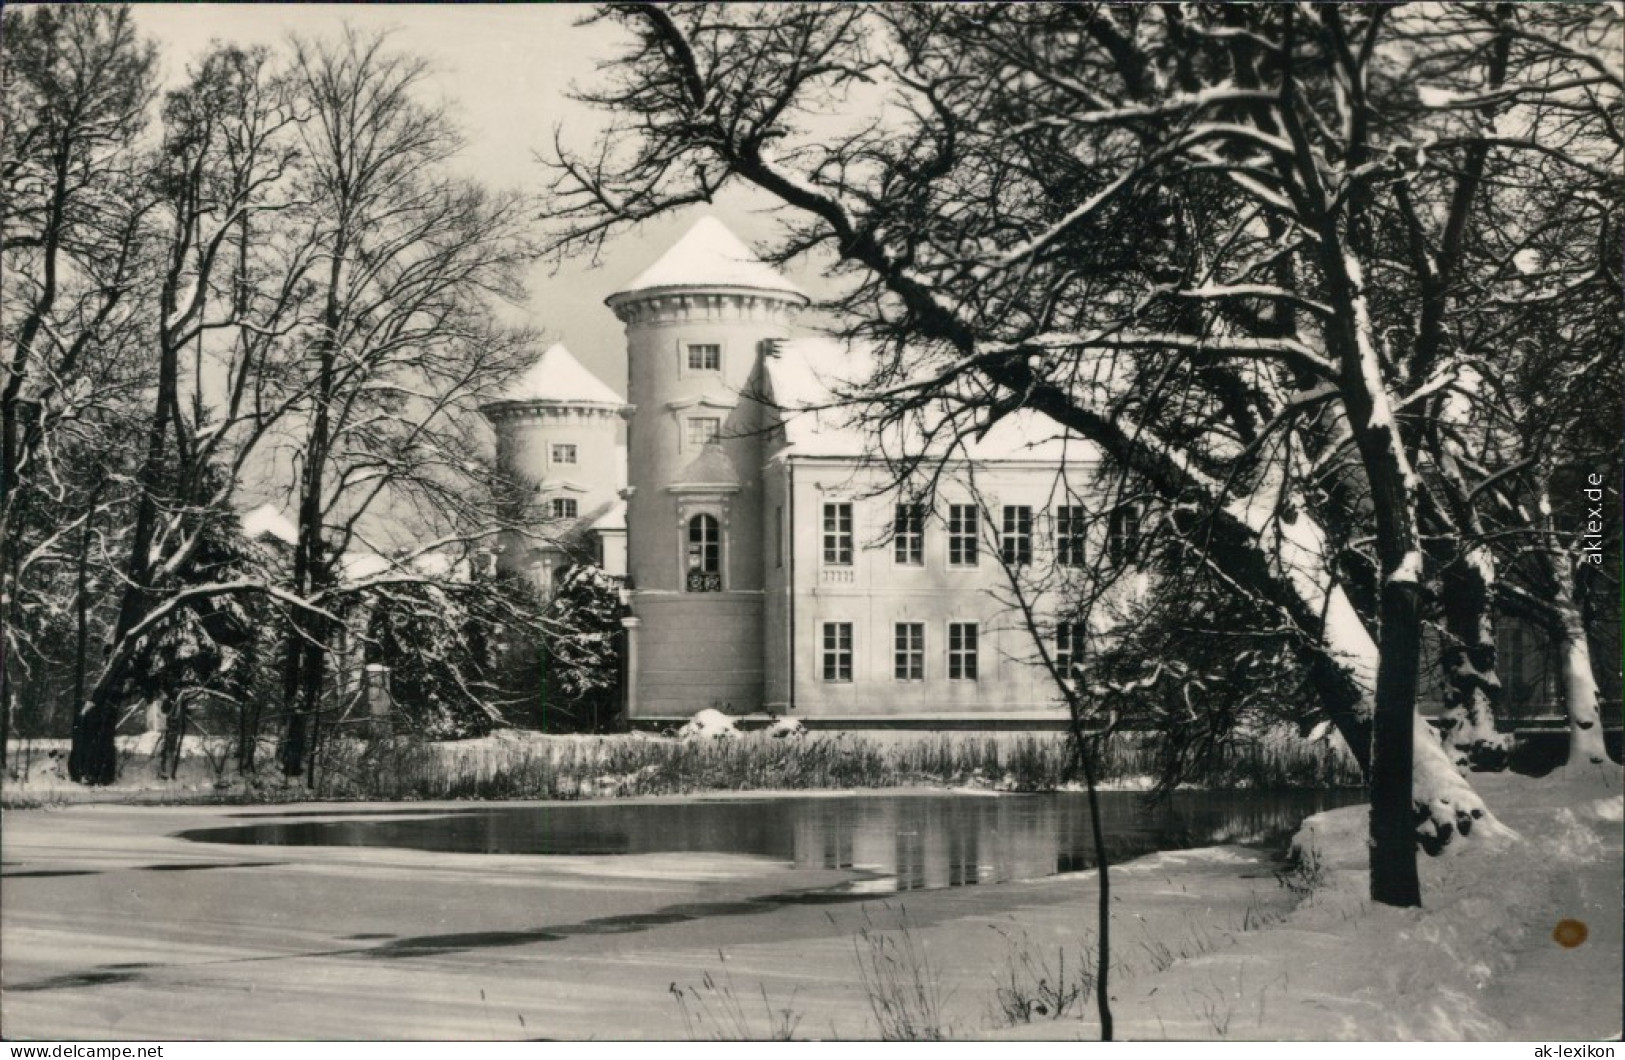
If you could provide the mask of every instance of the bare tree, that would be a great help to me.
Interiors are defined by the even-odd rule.
[[[296,261],[264,299],[250,292],[264,259],[251,248],[259,218],[288,207],[287,182],[296,153],[288,133],[295,121],[284,90],[271,73],[268,53],[218,45],[199,62],[186,86],[167,95],[163,106],[164,140],[149,171],[154,223],[156,373],[136,486],[135,516],[124,564],[119,610],[101,673],[76,717],[69,773],[85,783],[106,784],[115,778],[114,732],[122,706],[135,697],[165,694],[163,688],[149,688],[133,664],[164,630],[150,620],[171,587],[187,579],[190,565],[228,507],[242,465],[282,410],[266,409],[266,352],[297,301],[293,295],[304,265]],[[205,342],[211,335],[230,330],[223,354],[225,391],[219,408],[210,407]]]
[[[142,223],[149,198],[138,185],[133,152],[154,93],[154,48],[138,38],[126,9],[114,7],[46,7],[4,12],[0,40],[0,282],[5,291],[0,316],[5,358],[0,381],[0,622],[5,631],[0,672],[0,756],[8,736],[24,668],[50,653],[40,616],[64,613],[48,601],[71,590],[72,580],[60,577],[66,546],[78,529],[81,557],[120,489],[83,490],[74,457],[102,427],[123,417],[123,403],[142,374],[129,341],[144,308],[137,296]]]
[[[1441,124],[1391,72],[1431,62],[1498,93],[1510,83],[1514,44],[1603,65],[1578,88],[1532,59],[1516,89],[1525,100],[1591,91],[1604,108],[1615,98],[1606,61],[1584,42],[1612,13],[1548,17],[1538,9],[1472,6],[1451,34],[1430,33],[1424,16],[1377,8],[1048,6],[896,9],[677,7],[612,9],[636,42],[593,99],[624,119],[595,153],[555,159],[558,251],[595,247],[614,228],[713,195],[729,179],[748,182],[782,201],[797,219],[783,253],[826,249],[850,282],[838,306],[860,334],[892,351],[869,391],[893,415],[955,388],[976,398],[966,419],[989,422],[1017,406],[1037,409],[1095,444],[1169,503],[1203,511],[1207,551],[1229,580],[1316,646],[1307,664],[1321,705],[1367,770],[1372,789],[1373,897],[1399,905],[1419,902],[1412,847],[1416,823],[1431,850],[1472,829],[1499,829],[1415,711],[1426,566],[1417,426],[1452,365],[1455,281],[1435,274],[1486,222],[1483,169],[1505,152],[1491,129],[1437,143]],[[1351,547],[1371,557],[1367,575],[1350,580],[1343,557]],[[1540,142],[1533,148],[1590,164],[1574,145]],[[1391,237],[1409,231],[1410,254]]]
[[[470,485],[487,477],[470,441],[472,405],[522,365],[524,338],[493,319],[492,302],[518,296],[517,269],[524,259],[519,202],[446,176],[443,165],[460,143],[443,114],[423,101],[424,62],[390,50],[384,39],[348,32],[336,42],[295,42],[293,63],[298,94],[310,114],[303,138],[313,199],[308,217],[319,277],[316,316],[305,335],[301,369],[311,397],[288,441],[298,470],[296,542],[290,590],[297,599],[324,606],[294,615],[284,679],[284,703],[289,719],[280,759],[288,776],[304,771],[309,720],[317,716],[337,628],[329,606],[352,589],[342,585],[344,555],[358,544],[389,553],[388,543],[369,540],[369,517],[390,506],[411,514],[440,543],[471,540],[494,531],[473,508]]]

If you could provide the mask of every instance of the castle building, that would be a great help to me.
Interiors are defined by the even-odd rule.
[[[566,564],[585,557],[626,578],[629,595],[626,691],[629,721],[648,724],[679,720],[708,707],[735,714],[768,712],[835,723],[1064,719],[1064,707],[1047,672],[1035,665],[1030,631],[1013,621],[999,591],[1007,576],[993,549],[1025,562],[1083,562],[1087,521],[1062,468],[1081,473],[1090,462],[1083,442],[1032,435],[1030,422],[1014,416],[946,465],[930,496],[897,483],[876,447],[886,444],[828,407],[837,388],[862,377],[861,357],[829,338],[798,336],[794,319],[810,298],[749,250],[720,221],[705,217],[640,276],[605,300],[627,329],[628,385],[625,402],[557,345],[503,399],[483,409],[497,433],[499,461],[528,480],[539,538],[505,542],[501,562],[543,583]],[[616,416],[626,417],[626,449],[615,446]],[[1082,634],[1062,631],[1070,648]]]
[[[510,533],[499,545],[499,561],[505,569],[525,575],[544,590],[574,562],[592,562],[618,577],[626,571],[625,505],[620,492],[625,485],[626,453],[617,439],[625,404],[621,396],[587,370],[562,343],[552,346],[500,399],[481,408],[496,433],[498,463],[528,491],[518,502],[523,505],[523,522],[538,529],[533,537]]]
[[[966,439],[960,431],[938,452],[930,429],[867,426],[843,398],[871,376],[863,350],[795,328],[809,297],[753,253],[718,220],[704,217],[648,269],[605,300],[626,327],[628,392],[624,400],[558,344],[485,413],[496,431],[499,461],[528,483],[527,514],[537,533],[504,541],[499,562],[545,586],[576,561],[595,562],[626,586],[625,710],[633,725],[665,725],[710,707],[732,714],[772,713],[830,725],[1057,726],[1066,718],[1062,698],[1037,645],[1063,675],[1084,650],[1088,630],[1064,621],[1044,621],[1070,580],[1113,571],[1119,600],[1130,600],[1147,586],[1135,563],[1141,509],[1132,503],[1102,512],[1094,448],[1030,411],[1018,410]],[[1518,676],[1540,655],[1517,644],[1507,672]],[[1556,693],[1544,688],[1518,696],[1549,710]],[[916,475],[899,474],[906,457],[917,462]],[[1432,713],[1439,689],[1423,688]]]

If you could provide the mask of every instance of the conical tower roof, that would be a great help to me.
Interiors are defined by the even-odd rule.
[[[540,402],[557,404],[624,405],[624,399],[582,365],[578,359],[561,343],[556,343],[499,398],[498,404]]]
[[[652,265],[611,298],[612,302],[630,295],[674,288],[719,287],[769,291],[785,294],[805,302],[810,301],[806,293],[765,263],[720,220],[708,215],[699,220]]]

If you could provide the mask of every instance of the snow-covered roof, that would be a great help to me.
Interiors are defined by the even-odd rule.
[[[782,292],[810,302],[805,292],[765,263],[720,220],[709,215],[702,218],[653,264],[612,297],[667,288],[700,287],[725,287]]]
[[[624,399],[585,367],[562,343],[555,343],[500,398],[500,402],[545,402],[566,404],[623,405]]]
[[[626,519],[627,506],[625,500],[618,500],[607,508],[589,524],[588,529],[594,531],[620,531],[624,532],[627,528]]]
[[[349,552],[345,554],[341,562],[342,577],[348,583],[356,583],[392,570],[394,565],[385,557],[372,553]]]
[[[674,478],[673,485],[686,484],[738,484],[739,477],[736,467],[721,446],[713,444],[704,447]]]
[[[294,523],[285,516],[274,505],[267,503],[242,516],[240,525],[243,536],[251,540],[269,537],[288,545],[296,545],[298,538],[298,532]]]
[[[404,560],[391,558],[372,552],[353,551],[344,553],[341,563],[341,573],[344,582],[351,585],[391,573],[410,573],[430,578],[467,577],[466,562],[442,551],[430,550]]]
[[[1009,412],[980,437],[974,435],[975,420],[963,419],[960,432],[941,429],[948,406],[923,409],[919,420],[906,427],[894,426],[880,432],[865,422],[861,399],[878,363],[873,349],[825,337],[805,337],[780,342],[777,355],[765,359],[770,398],[779,411],[790,456],[861,458],[882,461],[924,455],[991,461],[1046,461],[1084,463],[1097,461],[1099,452],[1092,444],[1068,432],[1044,415],[1024,408]],[[956,450],[956,434],[966,435]]]

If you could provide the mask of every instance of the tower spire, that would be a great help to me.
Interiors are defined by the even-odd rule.
[[[708,215],[701,218],[657,260],[607,301],[612,305],[630,298],[678,288],[728,289],[773,292],[803,304],[811,301],[807,294],[762,260],[718,218]]]

